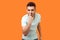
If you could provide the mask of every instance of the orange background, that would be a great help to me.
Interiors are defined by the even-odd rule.
[[[26,4],[30,1],[32,1],[36,3],[37,7],[37,12],[39,12],[40,13],[42,17],[41,22],[41,26],[42,36],[42,40],[60,40],[60,1],[58,0],[0,0],[0,40],[21,40],[21,36],[22,32],[21,29],[22,31],[21,26],[21,18],[26,12]]]

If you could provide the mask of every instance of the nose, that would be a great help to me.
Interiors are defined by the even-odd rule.
[[[29,12],[32,13],[32,11]]]
[[[29,11],[30,15],[32,15],[32,11]]]

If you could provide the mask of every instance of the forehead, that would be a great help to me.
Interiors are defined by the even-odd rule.
[[[33,6],[28,6],[27,9],[35,9],[35,7]]]

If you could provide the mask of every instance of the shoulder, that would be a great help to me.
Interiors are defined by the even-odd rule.
[[[36,19],[39,23],[41,20],[41,14],[40,13],[36,13]]]
[[[36,13],[36,16],[39,18],[41,18],[41,14],[40,13]]]
[[[26,15],[22,16],[22,20],[26,19],[28,15],[29,14],[24,14]]]

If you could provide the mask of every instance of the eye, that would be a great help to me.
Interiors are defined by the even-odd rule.
[[[30,10],[33,11],[34,11],[34,9]]]
[[[29,8],[28,11],[30,11]]]

